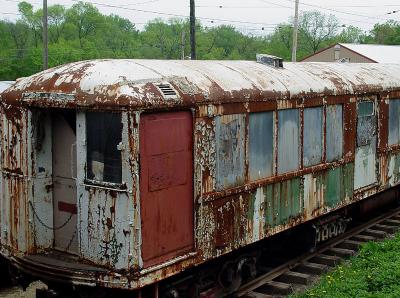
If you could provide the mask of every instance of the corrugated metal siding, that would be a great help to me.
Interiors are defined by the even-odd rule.
[[[244,183],[245,143],[245,114],[235,114],[233,115],[216,116],[216,130],[217,164],[216,186],[219,190],[230,187],[237,186]]]
[[[252,181],[267,177],[273,175],[273,169],[274,161],[273,163],[274,143],[274,119],[273,112],[263,112],[261,113],[251,113],[249,117],[249,176]]]
[[[300,126],[299,125],[299,109],[290,109],[288,110],[282,110],[278,111],[278,173],[280,174],[297,170],[299,167],[300,158],[299,157],[300,152],[299,139]]]

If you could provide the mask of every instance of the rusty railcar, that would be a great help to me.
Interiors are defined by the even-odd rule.
[[[1,108],[1,253],[21,272],[55,282],[65,282],[78,286],[101,286],[106,288],[139,289],[308,221],[315,219],[396,185],[400,179],[400,65],[319,63],[287,63],[282,67],[272,67],[252,61],[168,61],[146,60],[95,60],[74,63],[54,68],[18,81],[4,93]]]

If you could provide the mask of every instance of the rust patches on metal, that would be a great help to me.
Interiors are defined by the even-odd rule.
[[[356,132],[357,122],[357,106],[356,102],[347,101],[344,105],[343,109],[344,117],[344,135],[343,139],[344,143],[344,157],[347,162],[353,161],[355,157],[354,155],[355,151],[357,131]]]

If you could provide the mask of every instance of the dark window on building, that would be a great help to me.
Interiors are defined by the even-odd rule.
[[[116,183],[119,184],[122,182],[122,166],[121,151],[117,148],[122,139],[122,130],[121,113],[93,112],[88,112],[86,115],[86,127],[87,149],[87,179],[102,182]]]

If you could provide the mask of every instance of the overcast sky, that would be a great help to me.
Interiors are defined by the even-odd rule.
[[[275,25],[287,21],[294,13],[294,0],[196,0],[196,17],[200,19],[204,26],[213,26],[230,23],[243,32],[250,34],[257,34],[270,33]],[[367,31],[371,29],[375,23],[381,23],[389,19],[400,20],[400,12],[388,14],[393,11],[400,10],[400,0],[300,0],[300,10],[303,11],[316,9],[328,14],[334,14],[339,20],[342,25],[355,25]],[[167,19],[175,16],[184,17],[189,15],[189,0],[87,0],[97,7],[102,13],[107,14],[113,13],[129,19],[136,24],[137,28],[142,29],[144,23],[157,17]],[[0,0],[0,18],[11,20],[18,18],[18,0]],[[48,5],[59,4],[69,7],[76,3],[74,0],[48,0]],[[41,6],[41,0],[26,1],[31,3],[37,8]]]

